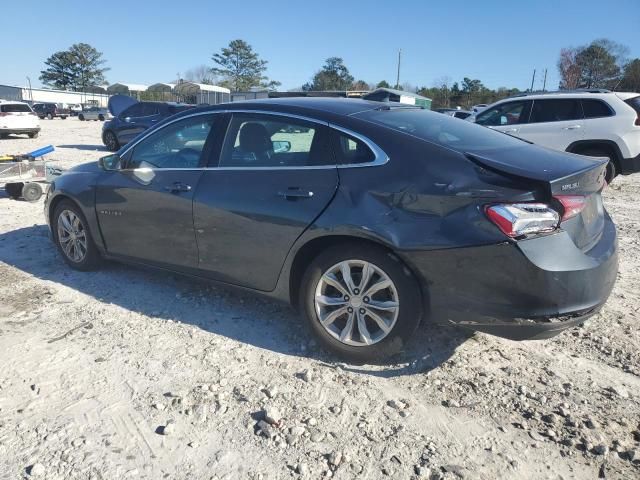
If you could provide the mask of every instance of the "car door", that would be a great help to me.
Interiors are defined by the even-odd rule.
[[[531,101],[523,100],[516,100],[502,103],[481,112],[476,116],[475,123],[518,137],[522,124],[526,123],[530,112]]]
[[[229,114],[227,133],[221,149],[219,164],[205,171],[196,191],[194,199],[194,221],[199,249],[199,266],[205,275],[218,280],[268,292],[274,288],[286,257],[295,240],[311,225],[333,198],[338,185],[338,174],[335,160],[330,148],[328,124],[293,117],[255,112],[243,113]]]
[[[116,132],[119,143],[122,145],[129,143],[134,138],[142,131],[138,122],[142,116],[143,108],[143,103],[135,103],[121,112],[118,118],[118,126]]]
[[[202,175],[202,165],[206,163],[219,115],[209,113],[189,116],[166,125],[141,140],[123,154],[121,170],[105,172],[96,185],[96,209],[102,235],[109,254],[137,259],[150,263],[195,269],[198,260],[196,240],[194,232],[192,202],[195,189]]]
[[[564,152],[571,143],[584,139],[584,123],[582,109],[578,99],[534,99],[528,122],[519,126],[517,136],[536,144]]]

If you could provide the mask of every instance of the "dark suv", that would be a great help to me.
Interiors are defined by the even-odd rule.
[[[118,112],[111,107],[114,118],[103,125],[102,140],[107,149],[111,151],[116,151],[122,146],[128,143],[139,134],[164,119],[170,116],[195,106],[191,105],[171,102],[153,102],[149,101],[137,102],[137,101]]]
[[[69,114],[69,110],[61,107],[54,103],[35,103],[32,107],[33,111],[37,114],[40,119],[48,118],[50,120],[56,117],[63,119],[66,119]]]

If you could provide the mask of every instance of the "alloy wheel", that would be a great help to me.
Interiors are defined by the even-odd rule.
[[[70,210],[63,210],[58,217],[57,222],[57,231],[58,241],[63,251],[69,260],[77,263],[83,261],[87,253],[87,238],[84,226],[77,214]]]
[[[397,289],[390,277],[381,269],[373,264],[362,260],[350,259],[335,264],[322,275],[316,287],[314,301],[318,321],[329,334],[342,343],[353,346],[368,346],[380,342],[389,335],[397,321],[400,307]]]
[[[113,133],[109,131],[105,134],[105,141],[106,145],[109,150],[113,151],[117,150],[117,141],[114,133]]]

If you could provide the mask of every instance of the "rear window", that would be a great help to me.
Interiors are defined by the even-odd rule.
[[[604,102],[600,100],[586,99],[581,100],[584,113],[584,117],[588,119],[591,118],[607,117],[613,115],[611,108]]]
[[[503,148],[511,148],[525,145],[524,141],[476,124],[436,113],[419,109],[398,109],[394,110],[372,110],[356,115],[363,119],[425,140],[435,144],[443,146],[462,152],[488,150]]]
[[[632,107],[635,110],[639,117],[640,117],[640,96],[636,97],[634,97],[630,99],[626,100],[626,103]]]
[[[3,104],[1,105],[0,106],[0,111],[4,113],[12,113],[31,112],[31,110],[29,106],[25,104]]]

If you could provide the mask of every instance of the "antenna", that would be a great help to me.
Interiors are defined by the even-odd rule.
[[[536,69],[534,69],[532,78],[530,91],[532,92],[533,90],[534,84],[536,73]]]

